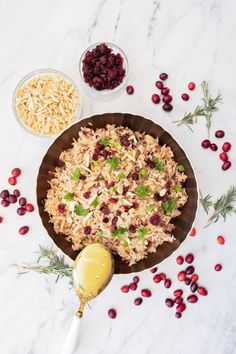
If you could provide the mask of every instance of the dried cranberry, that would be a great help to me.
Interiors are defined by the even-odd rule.
[[[156,168],[155,167],[155,162],[149,159],[148,159],[146,163],[146,166],[152,169]]]
[[[160,224],[161,219],[159,215],[155,213],[150,217],[150,218],[149,220],[152,225],[157,226]]]
[[[134,233],[136,232],[136,228],[135,225],[130,225],[129,228],[129,232]]]
[[[62,214],[65,212],[65,206],[63,204],[59,204],[58,207],[58,212]]]
[[[124,195],[128,192],[129,188],[129,186],[124,186],[123,189],[122,195]]]
[[[86,176],[82,174],[80,174],[80,180],[85,180],[86,178]]]
[[[55,167],[59,167],[60,168],[64,167],[65,163],[61,160],[59,159],[55,159],[54,164]]]
[[[116,214],[118,215],[116,216],[121,216],[122,213],[121,210],[117,210]]]
[[[118,201],[118,199],[116,198],[111,197],[113,198],[109,198],[109,202],[113,204],[116,204]]]
[[[120,137],[120,142],[122,146],[128,147],[130,143],[129,138],[128,140],[128,135],[127,134]]]
[[[132,173],[132,179],[136,181],[137,180],[139,180],[139,174],[137,172],[133,172],[135,173]]]
[[[135,201],[132,205],[132,208],[137,209],[139,206],[140,205],[136,202]]]
[[[31,203],[27,203],[25,206],[26,211],[29,212],[33,212],[34,211],[34,207]]]
[[[83,196],[85,199],[89,199],[91,195],[91,193],[92,192],[88,191],[84,193],[83,192]]]
[[[104,223],[108,223],[109,222],[109,218],[107,217],[106,217],[102,219],[103,224]]]
[[[103,204],[100,209],[102,213],[106,214],[104,215],[109,215],[110,211],[109,207],[105,204]]]
[[[85,226],[84,229],[84,233],[85,235],[89,235],[91,232],[91,227],[89,226]]]
[[[111,222],[112,225],[116,225],[116,224],[118,221],[118,217],[117,216],[113,217],[113,218]]]

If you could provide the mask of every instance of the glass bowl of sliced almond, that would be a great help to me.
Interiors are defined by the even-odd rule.
[[[81,98],[78,89],[72,79],[65,74],[57,70],[49,69],[41,69],[32,72],[23,78],[16,87],[13,97],[13,110],[17,121],[23,129],[32,134],[38,136],[54,136],[59,134],[75,122],[79,117],[81,113]]]

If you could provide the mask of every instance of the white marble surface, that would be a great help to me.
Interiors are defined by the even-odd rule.
[[[23,173],[19,180],[19,187],[29,199],[35,202],[36,175],[41,159],[52,140],[36,138],[25,133],[15,122],[11,105],[12,93],[18,81],[26,74],[34,69],[46,67],[60,69],[78,81],[78,61],[81,51],[90,43],[98,41],[113,41],[122,47],[128,56],[130,65],[129,83],[135,86],[135,95],[129,96],[124,93],[116,100],[103,103],[95,102],[83,95],[83,117],[97,113],[117,111],[137,113],[153,119],[167,129],[180,141],[192,160],[196,170],[201,190],[216,197],[222,194],[230,184],[236,184],[235,171],[236,147],[230,153],[234,166],[227,172],[221,171],[217,154],[203,150],[198,146],[207,133],[204,124],[199,123],[192,134],[187,128],[177,128],[171,121],[182,116],[185,110],[192,109],[199,103],[200,92],[199,85],[188,103],[184,103],[179,97],[190,80],[199,84],[202,79],[209,80],[211,89],[215,94],[220,87],[225,101],[218,113],[214,115],[213,130],[223,128],[227,133],[227,139],[235,143],[236,57],[235,43],[236,37],[235,0],[209,0],[205,1],[189,0],[134,1],[122,0],[70,0],[50,0],[32,1],[0,0],[0,125],[0,183],[1,189],[7,186],[7,178],[13,166],[21,166]],[[209,297],[201,298],[197,305],[188,305],[188,309],[181,320],[174,319],[174,311],[163,306],[164,300],[172,291],[152,283],[149,271],[141,272],[142,285],[153,289],[153,296],[137,309],[132,303],[136,293],[125,295],[119,291],[120,285],[130,281],[131,276],[115,276],[110,285],[98,299],[91,303],[91,310],[87,309],[82,328],[78,354],[236,354],[236,324],[235,217],[229,218],[226,223],[219,222],[203,230],[207,217],[200,209],[196,222],[198,234],[195,238],[188,237],[177,253],[193,251],[196,257],[196,269],[209,291]],[[55,354],[59,352],[77,305],[77,299],[64,280],[55,284],[53,276],[40,275],[35,273],[19,276],[15,264],[34,261],[39,244],[52,245],[36,213],[24,217],[24,222],[30,225],[32,231],[25,237],[19,237],[17,230],[23,221],[13,212],[13,208],[6,210],[0,209],[4,221],[0,226],[0,354]],[[167,71],[170,77],[168,83],[173,92],[175,109],[168,115],[150,102],[150,96],[155,90],[154,83],[160,71]],[[160,270],[166,272],[173,279],[174,289],[177,285],[175,257],[174,255],[160,265]],[[116,320],[110,320],[106,314],[108,308],[114,306],[119,313]],[[214,239],[220,232],[226,237],[226,244],[221,248]],[[225,266],[221,273],[216,273],[212,268],[219,261]]]

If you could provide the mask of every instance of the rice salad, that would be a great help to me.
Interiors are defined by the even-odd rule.
[[[45,211],[49,213],[51,222],[58,236],[65,235],[72,243],[73,250],[81,250],[87,245],[94,242],[100,242],[110,249],[112,253],[120,256],[123,261],[131,265],[148,256],[149,252],[155,252],[158,246],[165,242],[171,243],[174,239],[173,232],[175,227],[171,220],[181,214],[181,209],[187,201],[188,196],[183,185],[187,177],[184,172],[184,166],[175,162],[173,152],[169,146],[159,144],[158,140],[147,134],[134,131],[122,126],[108,125],[102,129],[82,128],[78,133],[78,139],[74,140],[71,148],[62,152],[56,163],[55,171],[51,180],[45,203]]]

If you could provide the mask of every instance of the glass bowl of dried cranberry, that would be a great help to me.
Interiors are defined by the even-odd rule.
[[[89,96],[97,100],[104,99],[109,99],[118,93],[125,85],[128,75],[128,61],[126,56],[122,49],[112,43],[106,42],[101,43],[96,43],[87,48],[82,54],[80,59],[79,68],[80,74],[84,89],[85,89]]]

